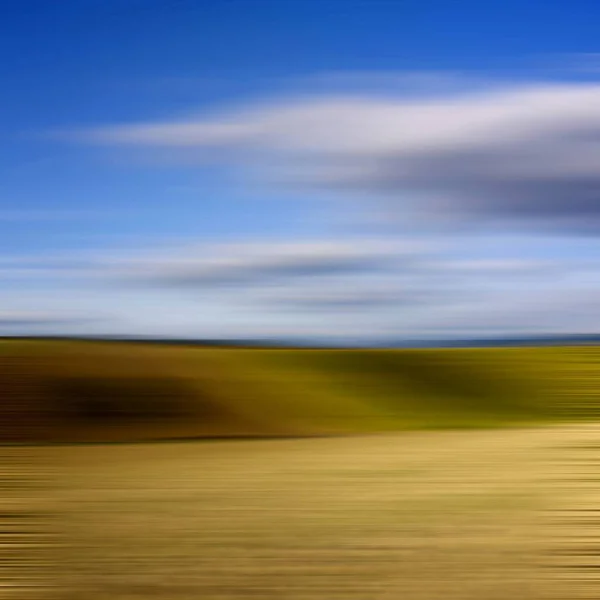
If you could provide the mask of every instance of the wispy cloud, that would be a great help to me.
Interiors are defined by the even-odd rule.
[[[288,182],[324,188],[362,192],[383,200],[397,212],[419,215],[430,221],[500,225],[504,227],[541,227],[597,234],[600,222],[600,83],[538,83],[500,86],[422,98],[397,94],[344,94],[278,99],[215,114],[174,121],[122,125],[82,131],[77,138],[93,143],[186,149],[198,160],[270,170]]]
[[[597,333],[600,329],[600,315],[597,308],[600,304],[600,286],[584,286],[573,288],[555,287],[544,290],[506,291],[501,294],[495,294],[482,301],[467,301],[461,306],[452,306],[432,314],[429,319],[415,320],[415,331],[430,332],[438,335],[445,334],[452,336],[479,335],[501,335],[559,333]]]
[[[0,328],[31,326],[61,325],[91,322],[98,319],[88,316],[79,316],[67,313],[60,313],[39,311],[4,311],[0,310]]]
[[[177,287],[207,288],[234,285],[264,285],[273,282],[279,283],[300,278],[307,279],[336,276],[342,274],[373,272],[399,261],[413,262],[417,253],[423,251],[425,244],[391,242],[379,239],[333,241],[307,240],[283,242],[253,242],[233,244],[216,244],[182,248],[175,252],[165,252],[112,260],[112,270],[131,281],[144,282]]]
[[[513,259],[448,256],[439,245],[415,240],[397,242],[382,238],[344,239],[324,241],[312,239],[284,241],[180,245],[133,253],[129,250],[107,254],[99,250],[93,261],[80,265],[81,277],[93,285],[72,295],[60,284],[49,294],[5,293],[0,325],[8,331],[103,331],[109,324],[114,332],[159,332],[174,335],[239,335],[245,330],[268,336],[269,331],[287,331],[287,335],[319,334],[356,335],[395,335],[403,337],[478,335],[583,331],[599,328],[597,304],[600,284],[597,259]],[[12,257],[14,269],[26,264],[36,265],[35,257]],[[107,310],[117,316],[101,321],[87,317]],[[60,257],[48,257],[47,269],[60,262]],[[88,315],[76,316],[86,308]],[[9,268],[7,257],[3,266]]]
[[[358,311],[363,312],[404,308],[409,309],[426,305],[430,306],[442,301],[442,295],[427,287],[413,282],[397,282],[391,274],[375,284],[370,279],[357,277],[319,286],[297,286],[272,290],[258,297],[258,300],[267,306],[272,306],[276,309],[300,312],[317,312]],[[451,294],[447,294],[443,297],[445,303],[450,304],[454,300]]]
[[[62,281],[66,279],[81,280],[101,276],[101,265],[97,257],[90,256],[56,255],[46,253],[38,255],[17,255],[0,257],[0,282],[15,279],[41,282],[46,281]]]

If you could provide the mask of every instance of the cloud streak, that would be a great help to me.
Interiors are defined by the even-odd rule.
[[[97,320],[88,316],[78,316],[67,314],[61,314],[50,312],[22,311],[0,311],[0,328],[39,326],[65,325],[90,322]]]
[[[352,241],[337,241],[255,242],[232,244],[218,244],[184,248],[176,252],[125,258],[106,263],[109,270],[133,282],[176,287],[207,288],[218,288],[224,286],[259,286],[299,279],[309,279],[361,273],[371,273],[390,266],[399,261],[405,264],[413,262],[424,245],[391,243],[380,240],[362,240]]]
[[[385,200],[386,205],[398,214],[411,214],[443,222],[557,229],[597,234],[600,230],[600,83],[535,83],[528,85],[494,87],[420,97],[410,94],[341,94],[278,99],[215,114],[174,121],[120,125],[81,132],[77,138],[90,143],[170,148],[179,152],[184,149],[197,160],[266,171],[290,183],[365,193]]]

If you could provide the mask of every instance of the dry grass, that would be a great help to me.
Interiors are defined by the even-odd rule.
[[[73,544],[66,558],[63,584],[74,598],[85,600],[135,600],[146,598],[221,600],[252,598],[287,600],[434,600],[489,600],[597,597],[583,595],[583,587],[557,582],[539,565],[558,542],[557,532],[546,512],[600,500],[597,487],[587,493],[557,481],[570,457],[566,448],[597,438],[598,429],[564,428],[476,432],[429,432],[326,439],[154,444],[54,448],[52,457],[64,466],[62,502],[69,516],[67,538]],[[561,526],[576,539],[583,529],[567,522]]]

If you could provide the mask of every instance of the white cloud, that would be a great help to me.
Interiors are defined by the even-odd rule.
[[[351,336],[449,337],[597,331],[599,324],[600,289],[598,262],[593,259],[547,259],[449,256],[440,248],[410,240],[404,244],[376,238],[362,239],[320,241],[313,240],[185,246],[132,254],[97,255],[89,268],[98,276],[85,279],[88,287],[66,289],[62,284],[44,294],[42,285],[35,294],[14,291],[3,294],[0,324],[7,333],[56,331],[210,337],[329,336]],[[380,260],[386,267],[375,269]],[[90,318],[110,314],[110,318]]]
[[[300,278],[308,279],[376,271],[399,261],[406,265],[418,260],[430,245],[412,241],[404,243],[384,240],[359,238],[343,240],[313,240],[209,244],[183,247],[175,250],[116,259],[105,261],[108,270],[132,281],[179,287],[211,288],[226,285],[261,286],[273,281],[277,283]]]
[[[466,301],[463,306],[450,307],[431,316],[426,322],[415,321],[415,332],[422,331],[460,336],[477,335],[553,334],[596,333],[600,332],[600,286],[586,286],[566,288],[559,286],[542,290],[508,291],[475,301]]]
[[[89,142],[187,149],[198,160],[219,162],[230,165],[271,170],[275,175],[293,183],[364,192],[383,198],[397,211],[418,213],[431,219],[482,220],[503,224],[552,227],[597,233],[600,225],[600,83],[535,83],[510,87],[469,90],[445,95],[344,94],[279,99],[209,115],[174,121],[121,125],[82,132],[79,137]]]
[[[463,259],[451,261],[446,261],[440,267],[444,269],[451,270],[457,274],[467,274],[483,276],[488,276],[492,278],[498,277],[515,276],[535,276],[554,275],[562,273],[568,268],[574,266],[568,262],[559,260],[525,259],[505,259],[499,258],[489,259],[474,258],[476,259]],[[578,262],[576,266],[580,270],[582,267]]]
[[[73,324],[82,322],[93,321],[94,319],[88,315],[80,316],[65,312],[23,311],[4,311],[0,310],[0,328],[15,327],[19,327]]]

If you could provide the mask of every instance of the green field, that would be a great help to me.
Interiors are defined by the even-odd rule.
[[[600,414],[598,398],[600,347],[577,347],[423,350],[259,349],[188,347],[90,342],[6,341],[0,345],[0,392],[3,403],[3,440],[56,441],[118,441],[178,438],[304,436],[368,433],[400,430],[521,426],[539,423],[595,419]]]

